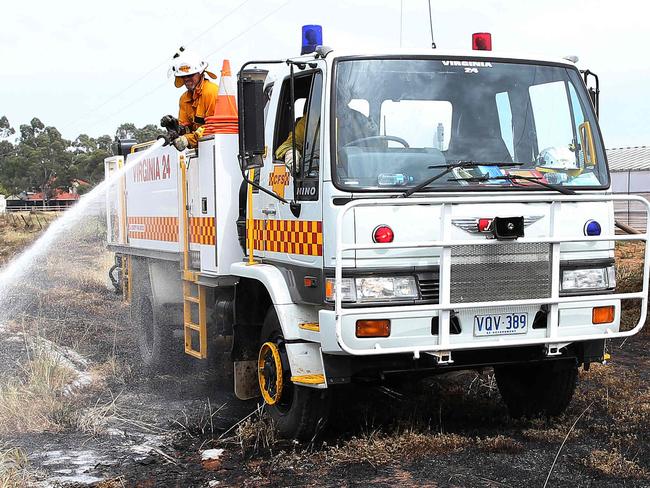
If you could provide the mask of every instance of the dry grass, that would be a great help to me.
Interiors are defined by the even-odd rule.
[[[329,447],[321,451],[318,455],[322,462],[332,465],[354,463],[361,461],[367,462],[374,466],[378,465],[417,460],[432,456],[454,454],[475,446],[483,452],[514,454],[523,451],[523,444],[509,437],[503,435],[491,436],[482,438],[461,435],[456,433],[435,433],[410,429],[390,434],[386,434],[379,431],[372,432],[360,437],[353,437],[340,445]]]
[[[551,425],[547,426],[541,425],[544,421],[538,419],[530,421],[535,426],[523,430],[522,434],[525,439],[538,442],[561,443],[566,438],[568,429],[563,426]],[[578,439],[584,434],[581,429],[576,428],[571,431],[567,440],[570,441]]]
[[[643,479],[648,477],[648,471],[638,465],[635,461],[626,459],[622,453],[618,449],[606,450],[597,449],[590,452],[589,456],[584,462],[585,466],[589,469],[599,474],[620,479]]]
[[[0,433],[58,431],[68,423],[70,410],[69,401],[64,394],[65,387],[77,378],[77,374],[66,365],[62,363],[61,359],[45,351],[35,349],[26,364],[15,378],[7,378],[0,385]]]
[[[388,463],[397,460],[410,460],[438,454],[448,454],[461,451],[471,445],[476,440],[458,434],[428,433],[418,432],[414,430],[408,430],[403,432],[387,435],[378,431],[371,432],[362,437],[354,437],[339,446],[331,447],[321,453],[325,461],[332,463],[351,463],[363,460],[375,465]]]
[[[617,292],[622,293],[628,293],[637,292],[642,289],[643,273],[643,261],[645,249],[645,244],[642,242],[631,241],[625,242],[620,241],[616,243],[615,251],[617,286]],[[629,330],[637,324],[640,316],[641,309],[639,300],[623,300],[622,305],[621,330]]]
[[[23,451],[17,448],[10,448],[0,445],[0,488],[10,488],[27,486],[33,480],[27,468],[28,460]]]
[[[650,423],[650,387],[639,376],[637,372],[614,365],[605,366],[595,365],[589,373],[589,380],[595,383],[601,393],[600,406],[612,421],[607,431],[614,433],[623,434],[645,431]]]
[[[0,217],[0,266],[7,262],[34,241],[49,224],[59,216],[59,213],[39,213],[30,215],[26,212],[24,213],[6,214]],[[32,224],[29,228],[25,222]]]
[[[276,443],[277,439],[275,426],[271,420],[266,416],[260,414],[249,418],[239,424],[236,429],[234,439],[241,449],[243,453],[257,453],[263,450],[270,450]]]
[[[27,469],[28,461],[27,457],[22,450],[14,447],[10,448],[5,446],[0,445],[0,488],[12,488],[22,486],[27,486],[33,480],[31,472]]]

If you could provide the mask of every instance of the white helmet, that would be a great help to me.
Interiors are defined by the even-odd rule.
[[[185,50],[185,48],[181,46],[173,57],[173,61],[168,72],[168,76],[175,75],[175,87],[180,88],[184,83],[182,78],[193,74],[206,72],[213,80],[218,77],[207,69],[207,63],[194,53]]]
[[[548,147],[541,151],[538,157],[538,161],[539,167],[543,168],[559,170],[573,170],[579,168],[575,153],[566,147]]]

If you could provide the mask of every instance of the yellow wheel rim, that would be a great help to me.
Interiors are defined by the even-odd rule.
[[[275,343],[270,342],[266,342],[261,346],[258,358],[258,379],[261,392],[265,402],[269,405],[274,405],[279,402],[282,393],[283,385],[283,372],[279,349]]]

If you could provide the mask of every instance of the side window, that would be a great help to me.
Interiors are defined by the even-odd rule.
[[[320,162],[320,139],[321,117],[322,83],[322,77],[321,73],[316,73],[313,78],[306,114],[307,120],[306,125],[301,175],[304,178],[318,178]]]
[[[293,110],[294,120],[292,120],[292,113],[290,80],[288,77],[283,81],[280,99],[277,111],[274,135],[274,159],[283,159],[288,151],[292,148],[294,143],[291,132],[293,123],[296,123],[296,138],[295,143],[297,152],[303,155],[304,147],[303,149],[305,131],[303,129],[306,121],[307,111],[309,104],[308,99],[314,74],[310,73],[302,74],[294,78],[294,101]],[[301,124],[301,119],[305,119]]]
[[[512,119],[512,112],[508,92],[502,92],[496,94],[495,98],[499,120],[501,136],[510,154],[512,160],[515,161],[514,148],[514,141]]]
[[[452,110],[452,105],[449,101],[429,100],[384,100],[381,105],[380,122],[380,134],[390,136],[397,136],[407,141],[410,147],[423,148],[434,148],[445,152],[449,145],[451,132]],[[405,147],[401,144],[390,140],[389,147]]]

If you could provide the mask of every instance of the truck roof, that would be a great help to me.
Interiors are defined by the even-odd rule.
[[[531,61],[563,64],[568,66],[575,67],[575,63],[560,57],[553,57],[530,53],[518,53],[494,51],[436,49],[424,49],[403,48],[399,49],[386,49],[366,50],[362,51],[347,49],[335,49],[327,55],[327,58],[335,58],[353,56],[413,56],[460,57],[487,58],[501,60]],[[313,59],[314,55],[308,55],[293,59]]]

